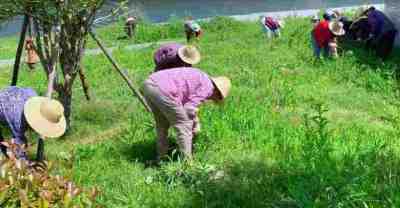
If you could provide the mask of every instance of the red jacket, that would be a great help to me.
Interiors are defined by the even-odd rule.
[[[327,47],[328,43],[333,37],[333,35],[329,29],[329,22],[324,20],[323,20],[314,28],[313,33],[315,39],[319,47]]]
[[[274,30],[273,31],[278,29],[279,28],[280,28],[279,22],[275,20],[271,17],[266,17],[265,19],[265,23],[264,23],[270,30]]]

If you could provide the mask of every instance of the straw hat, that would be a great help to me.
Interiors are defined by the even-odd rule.
[[[200,52],[198,51],[196,47],[186,45],[181,47],[178,50],[178,55],[180,59],[186,63],[193,65],[199,63],[201,58]]]
[[[42,136],[48,138],[52,138],[59,137],[63,135],[66,129],[66,120],[64,116],[64,109],[62,105],[59,101],[45,97],[35,96],[28,99],[24,106],[24,113],[26,120],[31,127],[35,131]]]
[[[337,36],[341,36],[345,34],[345,31],[343,27],[343,23],[342,23],[338,21],[333,21],[329,23],[329,29],[333,34]]]
[[[229,78],[222,76],[218,77],[212,77],[211,79],[222,96],[222,100],[226,98],[228,95],[231,88],[231,82]]]

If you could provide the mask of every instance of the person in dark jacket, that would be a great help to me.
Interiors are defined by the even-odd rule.
[[[369,36],[367,44],[367,47],[376,50],[376,53],[380,58],[385,59],[389,56],[393,48],[396,35],[398,31],[395,27],[394,23],[382,12],[371,6],[365,13],[368,18],[369,32]]]
[[[365,41],[367,40],[369,36],[370,30],[368,23],[368,18],[365,16],[363,16],[353,21],[350,26],[347,32],[348,32],[348,38],[352,40]]]

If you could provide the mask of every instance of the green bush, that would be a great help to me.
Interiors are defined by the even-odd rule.
[[[51,173],[56,171],[56,164],[49,162],[27,162],[22,160],[16,159],[15,154],[17,150],[23,148],[11,142],[7,143],[3,142],[4,145],[8,147],[8,158],[4,158],[0,160],[0,207],[5,208],[12,208],[16,207],[29,208],[39,208],[58,207],[62,208],[79,207],[98,207],[96,200],[98,190],[94,188],[87,190],[77,186],[65,176],[55,175]]]

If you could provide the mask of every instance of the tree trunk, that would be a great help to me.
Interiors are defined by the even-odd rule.
[[[62,104],[64,108],[64,114],[66,119],[67,125],[67,130],[69,130],[71,125],[71,121],[72,103],[72,84],[68,85],[64,85],[64,87],[60,88],[61,89],[56,92],[58,92],[59,100]]]

